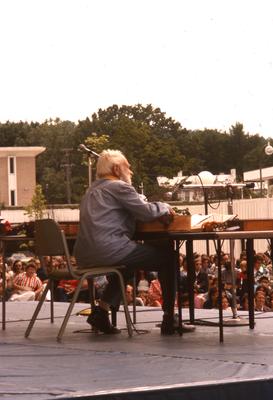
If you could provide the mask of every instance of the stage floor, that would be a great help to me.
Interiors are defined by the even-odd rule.
[[[0,330],[0,397],[15,399],[42,399],[69,398],[115,391],[133,391],[181,386],[189,387],[199,385],[273,378],[273,313],[257,313],[255,330],[250,330],[247,325],[225,326],[224,331],[224,344],[219,344],[219,328],[215,326],[198,325],[195,332],[167,337],[161,337],[159,328],[155,326],[161,321],[162,313],[159,309],[138,307],[136,328],[141,330],[140,334],[134,333],[133,338],[128,338],[122,311],[118,313],[118,326],[124,328],[120,335],[108,336],[91,333],[85,317],[76,313],[86,308],[86,304],[76,304],[73,315],[70,319],[61,344],[56,341],[57,330],[67,307],[67,303],[55,303],[56,322],[52,325],[49,320],[49,303],[45,305],[29,339],[24,339],[24,332],[34,308],[34,302],[20,303],[11,303],[7,302],[7,325],[5,331]],[[218,322],[218,312],[214,310],[196,310],[196,317],[205,321]],[[188,311],[183,309],[183,319],[188,317]],[[239,313],[245,321],[248,313]],[[229,312],[224,316],[231,317]]]

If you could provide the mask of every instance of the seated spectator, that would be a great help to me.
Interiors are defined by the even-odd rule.
[[[236,261],[236,268],[238,268],[239,270],[240,266],[241,261],[246,261],[247,259],[247,257],[246,250],[243,250],[240,254],[239,260],[238,258]]]
[[[12,278],[13,274],[12,271],[8,271],[5,264],[3,263],[2,258],[1,256],[0,258],[0,299],[3,298],[3,291],[4,293],[3,286],[3,268],[6,268],[5,275],[5,297],[4,297],[6,301],[9,299],[12,293]]]
[[[240,304],[242,304],[242,299],[244,295],[248,293],[248,289],[247,270],[247,262],[246,260],[242,260],[240,263],[240,269],[238,273],[238,288],[237,293],[240,299]]]
[[[203,308],[203,305],[206,300],[208,289],[209,284],[208,273],[208,269],[203,271],[202,266],[201,258],[197,253],[194,259],[195,273],[196,277],[194,287],[195,294],[194,298],[194,302],[195,308]]]
[[[211,266],[211,262],[209,256],[205,255],[207,254],[202,254],[201,259],[201,267],[202,271],[203,271],[207,273],[209,272]]]
[[[255,293],[259,291],[263,292],[265,297],[266,297],[267,300],[267,296],[268,298],[270,294],[270,290],[266,287],[262,285],[258,285],[256,288]]]
[[[222,274],[222,281],[224,284],[231,285],[233,284],[233,275],[232,266],[230,261],[226,261],[223,265]],[[235,272],[234,273],[235,275]],[[236,278],[235,279],[236,281]]]
[[[183,294],[188,294],[189,290],[188,285],[188,280],[187,276],[188,270],[187,261],[186,257],[182,257],[182,255],[181,254],[179,258],[180,266],[180,292]]]
[[[43,289],[42,281],[37,277],[36,270],[36,266],[34,262],[29,262],[26,266],[25,271],[14,277],[13,282],[13,291],[9,301],[25,301],[38,300],[39,296]]]
[[[16,276],[17,276],[23,272],[24,272],[26,264],[20,260],[18,259],[14,261],[11,266],[11,270],[7,273],[6,271],[6,280],[7,278],[6,287],[6,300],[8,300],[11,296],[13,292],[13,282]]]
[[[264,287],[266,289],[267,293],[268,296],[269,294],[272,289],[270,285],[270,281],[268,277],[269,276],[261,276],[258,281],[258,285]]]
[[[231,310],[230,302],[228,297],[224,292],[222,295],[222,309],[228,311],[226,310]]]
[[[272,312],[273,310],[273,291],[270,293],[268,305]]]
[[[147,302],[148,295],[148,291],[149,287],[148,288],[145,282],[142,286],[140,283],[137,287],[137,297],[141,299],[143,303],[144,306],[148,305]]]
[[[216,276],[218,273],[218,259],[217,255],[211,255],[210,258],[210,267],[208,269],[208,274],[210,274],[214,276]]]
[[[154,307],[161,307],[162,305],[163,300],[162,295],[162,291],[160,283],[161,282],[157,279],[153,280],[152,280],[149,287],[147,295],[147,305]]]
[[[269,271],[263,263],[264,261],[262,256],[258,254],[257,253],[254,257],[254,276],[255,284],[258,285],[258,281],[261,276],[266,276],[269,278],[270,276]]]
[[[200,255],[196,253],[194,256],[195,275],[194,292],[194,308],[203,308],[203,305],[206,300],[209,283],[208,273],[204,270],[202,270],[202,266],[201,259]],[[188,278],[187,271],[188,273],[187,259],[183,257],[182,266],[180,269],[180,291],[185,300],[189,295]],[[184,302],[184,307],[186,306],[186,302]]]
[[[45,269],[41,264],[40,259],[37,257],[33,259],[33,261],[36,265],[36,271],[37,275],[43,283],[46,283],[48,279],[47,271]]]
[[[61,302],[66,302],[71,301],[71,300],[78,285],[79,281],[77,280],[60,280],[56,288],[55,292],[55,296],[56,296],[55,300]],[[77,300],[78,302],[82,302],[89,303],[90,299],[89,298],[89,293],[88,284],[87,280],[84,280]]]
[[[266,297],[264,293],[260,290],[257,290],[255,294],[255,311],[261,311],[265,312],[267,311],[271,311],[271,310],[266,304]]]
[[[14,261],[12,265],[11,269],[13,273],[13,276],[15,276],[23,272],[25,269],[26,264],[21,261],[21,260],[18,259]]]
[[[185,255],[181,253],[179,253],[179,261],[180,271],[183,271],[184,260],[186,259],[186,255]]]
[[[133,286],[132,286],[128,284],[126,286],[126,292],[125,290],[127,302],[128,305],[132,305],[134,300],[133,293]],[[141,297],[137,297],[135,298],[136,304],[136,306],[144,306],[144,303]]]
[[[52,257],[52,260],[50,256],[46,256],[44,257],[43,258],[43,263],[46,274],[49,274],[52,270],[65,269],[66,269],[66,263],[63,258],[64,257],[58,256]],[[73,260],[73,257],[71,257],[71,260]]]
[[[203,271],[201,267],[202,267],[201,258],[199,255],[196,255],[194,259],[195,273],[196,278],[195,283],[195,289],[197,293],[204,293],[208,292],[208,273],[207,271]]]
[[[210,309],[217,308],[218,306],[218,296],[219,292],[217,287],[216,286],[212,286],[209,290],[208,294],[208,298],[204,303],[203,308],[206,309]]]
[[[16,259],[12,264],[10,273],[11,275],[12,281],[15,277],[16,276],[25,271],[25,269],[26,263],[24,263],[20,260]]]
[[[212,287],[218,287],[218,277],[217,277],[213,275],[209,274],[208,277],[209,286],[208,290],[209,289]]]
[[[243,310],[248,311],[249,309],[248,293],[245,293],[242,297],[241,301],[241,305],[240,309]]]
[[[138,292],[140,290],[148,291],[150,282],[149,281],[144,270],[139,270],[137,275],[137,288]],[[140,288],[142,289],[139,289]]]

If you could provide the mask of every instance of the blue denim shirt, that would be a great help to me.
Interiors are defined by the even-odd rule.
[[[158,202],[146,202],[142,198],[136,191],[133,186],[119,180],[99,179],[88,189],[82,200],[80,208],[80,226],[78,235],[74,249],[74,253],[79,266],[109,265],[116,264],[134,250],[136,243],[132,240],[135,230],[136,220],[147,222],[151,221],[169,212],[169,207],[166,203]]]

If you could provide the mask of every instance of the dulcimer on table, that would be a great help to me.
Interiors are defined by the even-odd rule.
[[[238,218],[237,223],[239,227],[239,230],[246,231],[265,231],[269,230],[269,231],[273,230],[273,219],[239,219]]]
[[[160,220],[156,220],[149,222],[142,222],[138,221],[137,224],[136,228],[136,232],[174,232],[191,231],[191,215],[175,215],[173,219],[173,221],[168,224],[163,224]]]

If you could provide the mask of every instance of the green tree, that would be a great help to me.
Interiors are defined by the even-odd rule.
[[[67,203],[67,192],[66,171],[64,166],[69,161],[70,165],[71,171],[70,182],[72,202],[78,202],[83,192],[79,188],[75,183],[82,176],[84,176],[83,166],[81,164],[81,154],[77,151],[78,143],[75,136],[76,125],[69,121],[62,121],[58,118],[54,120],[49,120],[37,126],[30,127],[27,138],[28,145],[41,146],[46,146],[46,151],[38,156],[36,166],[37,180],[42,186],[43,190],[46,195],[46,199],[48,203],[55,204]],[[66,156],[68,148],[69,159],[68,161]]]
[[[171,118],[167,118],[163,112],[158,108],[154,108],[150,105],[145,107],[141,105],[131,106],[120,106],[114,105],[104,110],[99,109],[98,113],[93,114],[92,118],[79,123],[77,130],[83,128],[84,132],[96,132],[97,139],[107,134],[110,140],[107,143],[107,147],[121,150],[126,156],[131,164],[134,171],[133,181],[136,188],[143,182],[147,196],[154,191],[157,186],[156,177],[159,175],[166,175],[170,177],[177,174],[184,162],[184,158],[180,153],[176,141],[182,130],[180,124]],[[86,143],[91,143],[92,135],[89,135],[86,139]]]
[[[35,219],[33,220],[42,219],[46,210],[46,201],[44,196],[43,193],[41,185],[37,184],[35,188],[35,191],[32,198],[30,205],[28,205],[25,209],[25,214],[29,216],[30,219]]]

